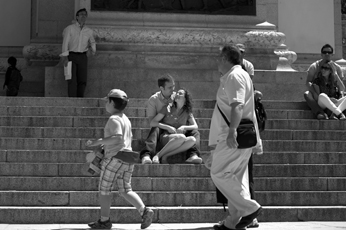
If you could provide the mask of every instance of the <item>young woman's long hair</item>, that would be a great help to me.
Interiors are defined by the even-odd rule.
[[[335,74],[336,71],[333,64],[330,62],[328,62],[323,65],[327,65],[326,64],[328,65],[330,69],[330,73],[327,81],[326,84],[328,84],[332,87],[336,87],[339,88],[336,80],[337,76]],[[321,65],[320,70],[318,73],[318,76],[316,76],[324,80],[325,82],[325,78],[322,75],[322,70],[321,72],[322,67]]]
[[[191,112],[192,114],[193,106],[192,97],[189,91],[185,88],[182,88],[178,90],[184,90],[185,94],[185,103],[183,107],[182,106],[182,111],[185,111],[190,114]],[[177,106],[175,100],[174,102],[174,106]]]

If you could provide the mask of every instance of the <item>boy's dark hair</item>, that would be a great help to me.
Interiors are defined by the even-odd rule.
[[[15,67],[17,63],[17,59],[14,57],[12,56],[8,58],[8,64],[9,64],[14,67]]]
[[[240,51],[237,46],[231,45],[233,46],[225,46],[221,48],[221,56],[222,56],[229,62],[234,65],[240,65],[241,63],[241,56]]]
[[[330,48],[333,54],[334,52],[333,47],[329,44],[324,44],[326,45],[322,46],[321,50],[321,54],[325,48]]]
[[[110,103],[112,100],[114,103],[114,108],[120,111],[123,111],[126,107],[128,102],[129,101],[121,98],[114,97],[110,97],[108,98]]]
[[[88,13],[86,9],[87,8],[83,8],[81,9],[76,12],[76,16],[79,16],[79,13],[82,12],[86,12],[87,16],[88,14]]]
[[[164,75],[158,79],[158,86],[161,87],[165,87],[166,82],[174,82],[174,81],[173,77],[169,74],[166,74]]]

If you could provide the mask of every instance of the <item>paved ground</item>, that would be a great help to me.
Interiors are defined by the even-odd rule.
[[[259,228],[252,228],[255,230],[294,230],[346,230],[346,222],[261,222]],[[35,225],[0,224],[0,230],[78,230],[89,229],[86,224],[57,224]],[[211,227],[215,224],[209,223],[185,224],[158,224],[156,223],[151,225],[148,229],[164,229],[175,230],[182,229],[180,230],[189,229],[203,230],[214,229]],[[113,230],[139,229],[139,224],[113,224]]]

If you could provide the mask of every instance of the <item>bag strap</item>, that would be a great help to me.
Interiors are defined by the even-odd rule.
[[[230,123],[227,118],[218,105],[217,103],[217,105],[218,109],[225,121],[228,126],[230,126]]]

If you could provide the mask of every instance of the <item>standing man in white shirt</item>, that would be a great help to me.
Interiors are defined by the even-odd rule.
[[[228,200],[228,207],[229,215],[221,225],[215,225],[214,230],[244,229],[261,213],[262,207],[254,200],[250,196],[247,169],[248,162],[253,151],[253,148],[238,149],[237,134],[237,129],[242,119],[250,119],[254,124],[257,135],[257,140],[256,151],[262,151],[261,142],[258,129],[257,121],[254,109],[254,93],[252,81],[249,75],[241,66],[241,55],[239,49],[235,46],[225,46],[221,50],[218,60],[218,69],[222,76],[220,80],[220,86],[216,95],[217,104],[214,109],[209,134],[209,147],[213,149],[211,169],[210,168],[211,177],[215,185]],[[220,112],[218,106],[225,115],[230,123],[228,126]]]
[[[87,52],[91,52],[92,55],[95,55],[96,51],[96,43],[93,34],[93,30],[85,26],[85,23],[88,15],[87,10],[84,8],[77,11],[76,16],[77,22],[66,27],[63,32],[63,39],[61,59],[62,63],[67,66],[68,61],[72,61],[72,78],[68,82],[68,97],[84,97],[85,88],[87,83],[87,73],[88,59]]]

